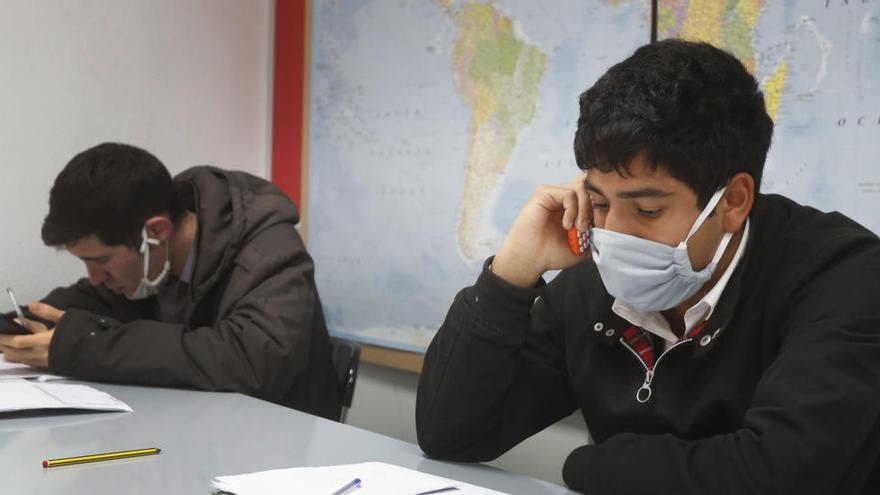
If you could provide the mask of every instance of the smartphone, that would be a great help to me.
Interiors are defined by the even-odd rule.
[[[32,331],[15,321],[14,317],[8,314],[0,314],[0,334],[13,335],[30,335]]]
[[[575,227],[571,227],[567,232],[569,251],[576,255],[582,255],[589,250],[589,244],[590,234],[589,230],[585,231],[580,231]]]

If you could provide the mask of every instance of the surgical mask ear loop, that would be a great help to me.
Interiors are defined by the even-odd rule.
[[[145,225],[142,231],[142,241],[140,249],[144,257],[143,279],[150,282],[148,277],[150,250],[148,245],[152,245],[156,246],[160,244],[160,240],[148,238]],[[166,260],[166,264],[170,262],[170,253],[167,241],[165,244]],[[160,273],[158,278],[162,276],[161,271]]]
[[[727,186],[724,186],[715,192],[692,226],[686,237],[681,244],[686,248],[687,243],[714,210],[722,198]],[[733,235],[731,232],[725,232],[711,260],[710,265],[717,265],[724,253]]]
[[[690,240],[690,239],[714,210],[720,201],[727,187],[726,185],[715,192],[692,226],[683,242],[685,243]]]
[[[682,243],[687,250],[687,243],[693,236],[715,209],[728,187],[725,186],[715,192],[709,202],[697,218],[688,235]],[[725,232],[718,245],[713,256],[708,266],[717,266],[727,247],[733,237],[733,232]]]

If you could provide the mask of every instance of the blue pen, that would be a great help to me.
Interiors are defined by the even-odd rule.
[[[359,478],[355,478],[355,479],[330,494],[333,495],[341,495],[353,488],[360,487],[361,481]]]

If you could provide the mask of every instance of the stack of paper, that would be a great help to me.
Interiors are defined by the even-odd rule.
[[[21,379],[0,380],[0,412],[5,412],[42,409],[78,409],[112,411],[133,411],[129,406],[108,394],[85,385],[35,382]]]
[[[451,480],[388,464],[376,462],[334,466],[281,469],[234,476],[219,476],[213,482],[213,488],[237,495],[287,495],[294,493],[301,495],[330,495],[356,479],[360,479],[360,486],[346,491],[344,495],[415,495],[433,493],[440,495],[506,495],[499,492],[464,483]]]

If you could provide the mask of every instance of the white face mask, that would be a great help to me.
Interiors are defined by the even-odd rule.
[[[608,293],[636,309],[647,311],[660,311],[673,308],[693,295],[709,280],[732,237],[733,233],[725,233],[715,252],[712,260],[702,271],[694,271],[687,250],[687,242],[705,221],[722,197],[725,187],[715,193],[697,219],[684,240],[675,247],[642,238],[598,228],[592,228],[590,243],[593,258]]]
[[[141,300],[157,294],[160,286],[167,278],[170,272],[170,265],[169,246],[167,241],[165,247],[166,260],[161,271],[153,281],[148,279],[150,251],[149,245],[157,245],[161,242],[155,239],[151,239],[147,237],[146,225],[142,232],[142,243],[139,251],[143,254],[143,276],[136,290],[130,295],[125,296],[130,300]]]

